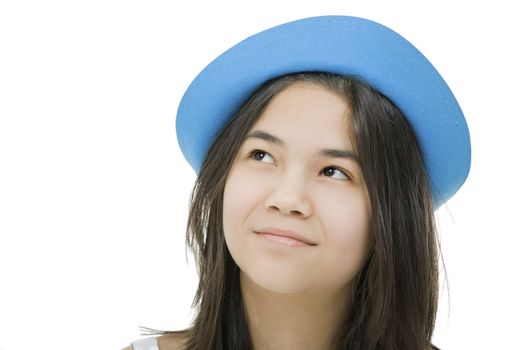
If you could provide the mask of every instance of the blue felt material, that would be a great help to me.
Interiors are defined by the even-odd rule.
[[[214,60],[194,79],[181,100],[177,114],[176,123],[178,142],[185,157],[195,171],[199,171],[208,149],[220,130],[246,100],[263,82],[280,75],[304,71],[321,71],[356,76],[384,94],[400,108],[414,129],[420,142],[432,189],[434,203],[437,208],[457,192],[466,179],[470,168],[471,151],[468,127],[460,107],[453,94],[441,76],[428,60],[409,42],[391,29],[370,20],[347,16],[321,16],[294,21],[263,31],[248,38],[228,50]]]

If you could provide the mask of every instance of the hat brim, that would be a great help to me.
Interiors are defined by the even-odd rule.
[[[470,168],[471,151],[469,131],[461,108],[447,84],[438,72],[419,50],[396,32],[378,23],[361,18],[346,16],[320,16],[290,22],[253,35],[234,46],[215,59],[194,79],[181,100],[177,114],[176,125],[178,142],[186,159],[197,173],[211,144],[226,123],[257,88],[270,79],[295,72],[318,71],[354,76],[362,80],[385,95],[402,111],[413,128],[420,143],[432,190],[434,203],[437,208],[452,196],[464,183]]]

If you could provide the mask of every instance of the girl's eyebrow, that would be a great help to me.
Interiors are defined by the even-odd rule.
[[[284,145],[284,141],[277,137],[266,132],[258,130],[256,130],[246,136],[245,140],[249,138],[254,138],[263,140],[274,144],[279,146],[283,146]]]
[[[349,159],[354,161],[359,164],[359,160],[356,153],[354,151],[346,150],[327,149],[323,149],[319,152],[319,156],[326,158],[340,158]],[[283,146],[285,142],[281,139],[264,131],[259,130],[255,130],[246,136],[245,140],[250,138],[254,138],[263,140],[278,146]]]

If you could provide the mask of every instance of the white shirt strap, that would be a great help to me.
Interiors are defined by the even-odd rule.
[[[142,339],[135,341],[134,340],[131,344],[133,350],[159,350],[157,341],[156,337],[149,337],[147,338]]]

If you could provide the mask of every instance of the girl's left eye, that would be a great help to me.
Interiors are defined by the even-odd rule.
[[[323,175],[339,180],[350,180],[350,177],[344,172],[334,167],[327,167],[322,170]]]

